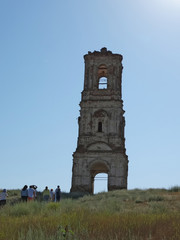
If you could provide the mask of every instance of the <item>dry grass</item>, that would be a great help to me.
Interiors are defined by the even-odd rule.
[[[6,206],[0,210],[0,240],[59,240],[64,239],[89,240],[87,239],[96,240],[180,240],[180,191],[175,192],[163,189],[137,190],[126,191],[124,190],[105,193],[101,193],[94,196],[85,196],[77,200],[67,199],[62,200],[61,203],[50,203],[46,204],[42,202],[20,203]]]

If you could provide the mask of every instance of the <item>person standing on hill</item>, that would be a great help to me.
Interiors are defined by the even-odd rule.
[[[61,190],[59,185],[58,185],[55,191],[55,201],[58,202],[60,201],[61,195]]]
[[[28,196],[28,186],[26,185],[22,188],[21,193],[21,199],[23,202],[27,202]]]
[[[32,185],[33,189],[35,190],[34,199],[35,200],[37,200],[37,188],[39,188],[35,185]]]
[[[6,204],[6,197],[8,196],[7,191],[8,190],[4,189],[3,190],[0,194],[0,206],[2,206]]]
[[[48,202],[50,197],[50,193],[48,187],[46,186],[43,192],[43,200],[47,202]]]
[[[28,194],[28,201],[33,201],[35,197],[35,189],[34,191],[32,184],[30,187],[29,185]]]
[[[53,203],[55,199],[55,194],[52,188],[50,191],[50,198]]]

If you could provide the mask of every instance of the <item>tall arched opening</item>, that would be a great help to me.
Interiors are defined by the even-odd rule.
[[[102,181],[104,182],[105,180],[106,184],[105,191],[108,191],[108,178],[109,168],[106,162],[101,161],[97,161],[95,162],[91,165],[90,172],[91,176],[92,192],[93,195],[95,192],[95,183],[98,181]],[[102,174],[103,175],[100,175],[98,174]],[[99,175],[99,177],[98,179],[98,175]],[[97,188],[96,191],[97,193]]]
[[[101,173],[97,174],[94,178],[94,194],[96,194],[102,192],[107,192],[108,190],[108,174],[104,173]]]

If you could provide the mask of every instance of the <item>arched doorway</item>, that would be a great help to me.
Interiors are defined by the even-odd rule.
[[[102,161],[96,161],[91,165],[90,172],[91,176],[91,180],[92,188],[91,186],[92,192],[92,194],[98,191],[98,190],[93,187],[95,187],[94,185],[95,181],[104,181],[102,182],[106,181],[106,189],[105,189],[107,192],[108,188],[108,179],[109,167],[106,162]],[[100,174],[101,174],[100,176],[99,174]],[[99,176],[98,178],[98,174]]]
[[[97,174],[94,178],[94,194],[96,194],[102,192],[107,192],[108,190],[108,174],[104,173],[101,173]]]

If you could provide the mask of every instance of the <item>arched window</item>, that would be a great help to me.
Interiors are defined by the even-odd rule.
[[[98,122],[98,132],[102,132],[102,122]]]
[[[104,65],[100,65],[98,68],[98,89],[107,89],[108,85],[108,81],[107,76],[108,76],[107,71],[107,66],[103,64]]]
[[[98,89],[107,89],[107,78],[105,77],[101,77],[99,80]]]

